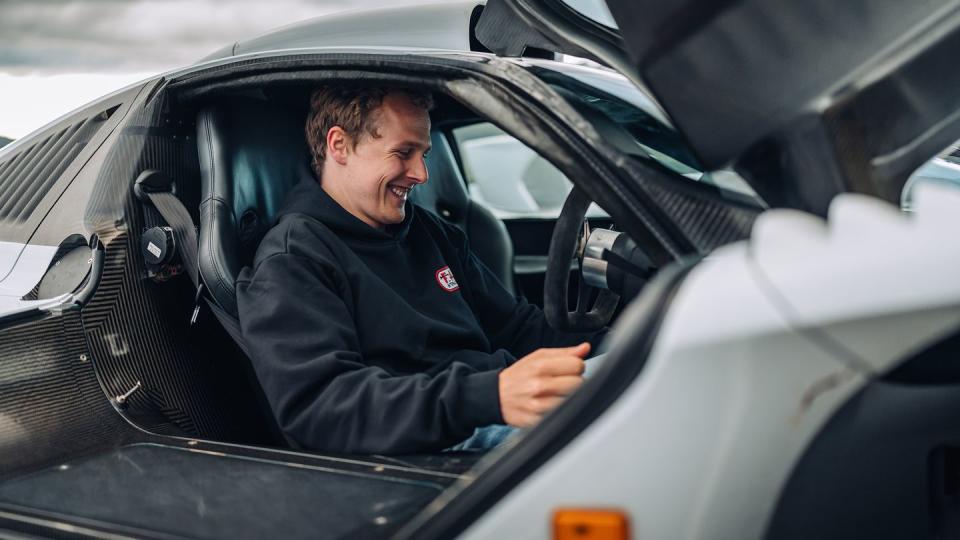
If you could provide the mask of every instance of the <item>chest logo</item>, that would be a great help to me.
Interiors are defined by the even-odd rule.
[[[439,285],[447,292],[454,292],[460,289],[452,272],[448,266],[444,266],[436,272],[435,277]]]

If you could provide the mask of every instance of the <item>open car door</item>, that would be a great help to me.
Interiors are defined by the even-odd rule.
[[[921,0],[915,2],[879,1],[836,2],[817,0],[787,6],[766,0],[661,2],[649,0],[605,0],[610,15],[605,25],[601,2],[562,0],[489,0],[475,31],[479,41],[500,55],[519,55],[532,48],[590,58],[618,70],[653,93],[707,170],[733,165],[771,206],[796,207],[823,215],[834,194],[853,190],[896,201],[907,178],[917,167],[960,136],[960,94],[953,91],[960,77],[953,65],[960,38],[960,2]]]

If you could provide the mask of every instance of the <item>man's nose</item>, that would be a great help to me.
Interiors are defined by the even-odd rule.
[[[426,164],[425,159],[421,157],[415,160],[415,162],[408,171],[408,177],[419,184],[427,182],[429,175]]]

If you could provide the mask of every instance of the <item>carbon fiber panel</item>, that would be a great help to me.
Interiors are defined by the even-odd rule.
[[[145,423],[142,427],[153,431],[178,433],[170,427],[175,425],[181,433],[223,440],[227,435],[214,413],[215,409],[202,385],[203,377],[183,343],[190,311],[190,292],[169,284],[161,286],[142,280],[138,269],[142,267],[138,251],[127,234],[119,234],[107,245],[104,272],[97,294],[83,313],[84,326],[90,346],[102,376],[105,390],[111,395],[122,395],[141,383],[141,389],[131,394],[128,403],[130,414]],[[171,317],[161,308],[165,305],[170,306],[169,312],[181,314],[179,318]]]
[[[679,186],[664,187],[650,181],[643,186],[657,206],[693,244],[699,253],[705,254],[722,245],[749,237],[752,226],[762,209],[749,207],[743,204],[726,201],[715,195],[684,190]]]
[[[193,292],[182,276],[165,283],[156,283],[146,278],[136,232],[162,223],[152,207],[144,208],[132,193],[132,181],[144,170],[157,169],[173,179],[182,197],[193,201],[199,179],[195,145],[187,133],[193,128],[172,123],[165,113],[165,95],[154,93],[154,99],[144,108],[136,110],[124,124],[99,176],[87,207],[85,222],[89,230],[99,236],[106,249],[104,274],[97,293],[83,312],[84,328],[106,391],[115,396],[129,392],[139,382],[142,386],[129,396],[128,416],[141,427],[152,432],[195,436],[220,440],[238,440],[227,427],[225,407],[217,403],[209,386],[211,357],[197,358],[197,348],[190,345],[201,337],[192,335],[188,323],[192,306]]]
[[[200,538],[384,538],[439,494],[444,485],[428,481],[390,478],[374,473],[347,472],[311,467],[297,467],[281,461],[215,455],[205,452],[151,444],[129,445],[89,459],[72,461],[67,467],[56,467],[0,484],[0,508],[6,504],[22,505],[36,511],[63,514],[103,524],[116,524],[140,537],[146,535]],[[156,492],[166,494],[163,504],[157,504]]]
[[[124,442],[132,431],[106,401],[100,388],[83,337],[79,313],[70,311],[62,316],[0,330],[0,449],[0,478],[26,468],[33,468]]]

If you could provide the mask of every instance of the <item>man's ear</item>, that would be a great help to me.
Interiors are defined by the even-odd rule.
[[[333,126],[328,130],[326,138],[326,144],[327,148],[326,157],[332,159],[340,165],[346,165],[347,156],[351,148],[349,135],[339,126]]]

